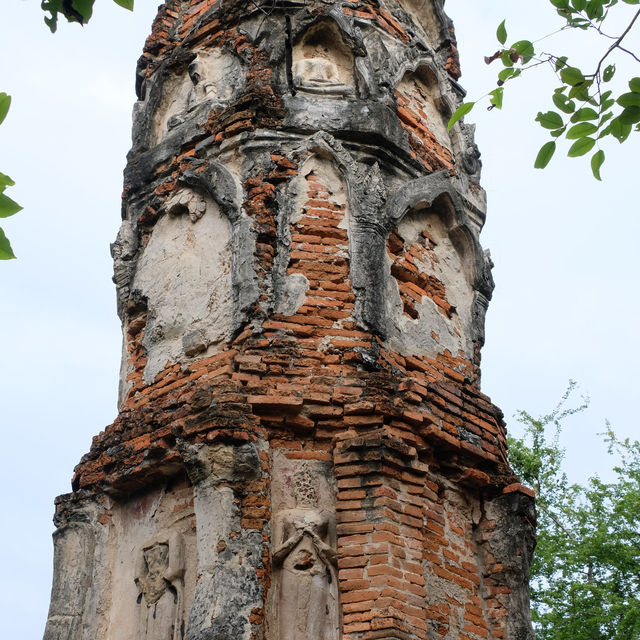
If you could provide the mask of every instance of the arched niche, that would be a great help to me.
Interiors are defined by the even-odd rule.
[[[435,50],[442,40],[442,20],[434,5],[434,0],[397,0],[398,4],[411,16],[414,21],[424,32],[428,39],[428,42]]]
[[[236,91],[242,78],[240,61],[233,55],[218,48],[207,50],[202,50],[197,53],[186,69],[176,72],[168,71],[163,82],[155,89],[162,92],[152,119],[152,143],[157,144],[173,129],[181,124],[201,105],[207,102],[224,103],[228,102]]]
[[[183,187],[169,197],[165,205],[165,212],[154,226],[151,236],[138,261],[132,286],[147,302],[147,321],[142,342],[147,358],[144,376],[146,383],[151,383],[168,363],[182,362],[216,347],[230,336],[232,328],[232,253],[231,249],[232,227],[228,219],[209,195],[189,187]]]
[[[188,613],[194,598],[197,558],[196,533],[191,523],[195,520],[193,488],[183,476],[175,476],[163,486],[148,489],[114,502],[111,506],[110,540],[103,550],[104,571],[107,567],[110,574],[110,587],[99,601],[108,618],[107,630],[94,636],[108,640],[131,638],[138,640],[175,640],[182,638]]]
[[[281,265],[281,284],[278,288],[277,310],[284,315],[323,313],[322,307],[328,304],[318,301],[332,295],[330,291],[339,289],[350,282],[350,269],[349,234],[350,216],[346,183],[341,171],[331,154],[312,151],[302,164],[288,191],[288,227],[286,231],[288,248],[283,250],[284,261]]]
[[[443,166],[453,165],[453,159],[457,146],[447,130],[448,121],[451,115],[451,110],[440,89],[438,78],[434,70],[428,64],[422,64],[414,70],[407,70],[395,87],[396,96],[403,125],[408,128],[422,141],[432,154],[439,156]],[[431,167],[434,169],[443,167]]]
[[[446,353],[455,359],[459,358],[461,367],[470,369],[474,354],[474,340],[477,334],[473,326],[476,271],[474,245],[466,230],[456,223],[455,211],[447,195],[440,195],[431,205],[416,204],[399,220],[387,238],[387,254],[389,262],[389,285],[391,305],[391,329],[389,338],[394,348],[404,354],[418,354],[434,357]]]
[[[337,24],[332,20],[323,20],[311,26],[294,46],[292,52],[292,73],[294,85],[297,90],[313,93],[324,94],[329,96],[351,94],[355,93],[355,64],[353,52],[345,43]]]

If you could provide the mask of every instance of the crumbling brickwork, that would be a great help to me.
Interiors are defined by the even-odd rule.
[[[519,484],[507,461],[504,416],[480,390],[480,352],[484,339],[484,316],[492,291],[491,262],[478,243],[486,208],[472,128],[459,122],[449,133],[445,124],[462,98],[453,29],[438,0],[279,3],[168,0],[160,9],[139,65],[132,148],[125,173],[121,229],[111,249],[124,339],[119,415],[98,437],[75,469],[71,494],[57,498],[55,578],[45,640],[103,638],[292,640],[531,639],[527,580],[536,527],[532,492]]]

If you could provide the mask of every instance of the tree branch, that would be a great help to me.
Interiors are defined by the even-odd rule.
[[[616,41],[612,44],[604,55],[600,60],[597,66],[594,76],[599,75],[601,66],[605,60],[616,48],[620,48],[620,44],[629,32],[633,26],[635,22],[640,15],[640,8],[634,16],[624,31]]]

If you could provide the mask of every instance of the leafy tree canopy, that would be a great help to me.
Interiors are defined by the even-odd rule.
[[[609,135],[621,143],[625,142],[633,131],[640,132],[640,75],[627,78],[622,91],[615,90],[610,84],[616,72],[615,55],[622,55],[640,63],[640,58],[626,46],[629,35],[640,23],[640,9],[635,12],[621,32],[614,35],[608,32],[607,19],[620,0],[548,0],[563,22],[558,32],[569,30],[585,31],[585,37],[595,35],[598,39],[594,46],[602,48],[602,53],[593,69],[586,69],[560,52],[551,53],[538,49],[548,36],[536,40],[522,39],[507,45],[508,36],[505,20],[498,26],[496,34],[500,47],[494,54],[484,58],[487,64],[499,61],[503,67],[497,78],[497,88],[487,93],[491,108],[502,109],[505,85],[540,65],[548,66],[556,79],[556,86],[551,95],[554,109],[538,113],[536,120],[553,138],[541,147],[534,164],[535,168],[545,168],[555,153],[557,145],[556,139],[563,137],[569,142],[568,157],[580,157],[596,149],[591,158],[591,168],[595,178],[601,180],[600,171],[605,159],[604,151],[599,148],[599,141]],[[473,109],[477,101],[463,103],[455,112],[449,122],[449,128]],[[639,5],[640,0],[621,0],[625,5]]]
[[[95,0],[42,0],[41,5],[42,9],[51,15],[44,18],[45,22],[52,32],[56,32],[58,19],[60,14],[70,22],[76,22],[82,24],[86,24],[92,16]],[[113,0],[117,5],[133,11],[134,5],[134,0]]]
[[[509,438],[511,463],[521,479],[536,490],[538,515],[538,540],[531,569],[532,618],[539,640],[640,640],[640,445],[639,441],[619,440],[608,424],[604,438],[609,454],[617,454],[622,463],[614,467],[617,480],[607,484],[594,475],[585,486],[570,484],[562,467],[565,450],[558,444],[563,419],[587,408],[588,400],[573,409],[566,406],[575,385],[572,381],[560,403],[551,413],[535,418],[526,412],[519,412],[518,419],[525,427],[523,438]]]

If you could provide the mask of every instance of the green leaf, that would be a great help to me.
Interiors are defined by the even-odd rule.
[[[72,4],[72,8],[76,13],[69,11],[63,6],[64,13],[69,21],[77,21],[84,25],[88,22],[92,15],[94,0],[73,0]]]
[[[589,137],[585,137],[577,140],[570,148],[568,154],[569,157],[578,157],[584,155],[590,151],[596,143],[595,139]]]
[[[0,124],[3,122],[9,110],[11,102],[11,97],[5,93],[0,93]]]
[[[507,33],[505,25],[505,20],[503,20],[500,24],[497,29],[496,36],[500,44],[504,45],[506,41],[507,37]]]
[[[556,141],[550,141],[543,145],[539,151],[535,160],[534,164],[534,168],[540,169],[544,169],[548,164],[555,152],[556,148]]]
[[[631,125],[640,122],[640,106],[633,105],[633,106],[626,107],[618,117],[620,121],[624,124]]]
[[[610,65],[609,65],[604,69],[603,74],[603,80],[604,82],[608,82],[612,79],[614,75],[616,70],[616,66],[614,64]]]
[[[589,137],[585,137],[577,140],[570,148],[568,152],[568,157],[578,157],[584,155],[590,151],[596,143],[595,139]]]
[[[579,17],[575,18],[567,18],[567,22],[571,27],[578,28],[585,30],[589,27],[590,23],[587,19]]]
[[[556,71],[558,71],[566,66],[566,61],[567,63],[568,58],[567,56],[563,56],[556,59],[555,66]]]
[[[632,129],[632,125],[627,123],[622,122],[619,117],[615,117],[611,122],[609,126],[610,134],[614,136],[618,141],[619,143],[623,143],[628,137]]]
[[[629,82],[629,86],[632,92],[636,93],[640,93],[640,77],[633,77]]]
[[[623,107],[640,106],[640,93],[629,92],[621,95],[616,101],[619,105]]]
[[[600,169],[605,159],[604,151],[598,150],[592,157],[591,162],[591,166],[594,177],[598,180],[601,181]]]
[[[500,87],[492,91],[488,94],[491,96],[490,101],[492,105],[501,110],[503,103],[503,91],[504,91],[503,87]]]
[[[564,132],[566,129],[566,127],[562,127],[562,128],[555,130],[551,131],[550,134],[552,137],[557,138],[561,136]]]
[[[557,112],[551,111],[543,113],[539,112],[535,120],[540,122],[541,126],[547,129],[557,129],[563,126],[563,121],[561,116]]]
[[[555,106],[565,113],[569,114],[575,111],[575,102],[569,99],[568,97],[561,93],[555,93],[552,97]]]
[[[595,110],[591,108],[586,107],[582,108],[575,112],[571,118],[571,123],[580,122],[588,120],[597,120],[599,116]]]
[[[41,7],[45,12],[49,12],[50,16],[44,18],[44,21],[47,25],[52,33],[55,33],[57,27],[58,13],[63,11],[62,4],[63,0],[42,0]]]
[[[590,135],[596,132],[598,127],[592,123],[587,122],[583,122],[573,126],[567,131],[566,138],[570,140],[574,140],[580,138]]]
[[[114,0],[115,3],[124,8],[133,11],[134,7],[134,0]]]
[[[581,11],[585,9],[586,5],[586,0],[571,0],[572,5],[577,11]]]
[[[601,118],[600,119],[600,126],[605,123],[611,118],[613,117],[613,112],[608,112],[604,114],[603,114]]]
[[[601,99],[600,110],[601,112],[606,110],[610,108],[615,102],[614,98],[610,98],[612,91],[609,90],[601,94]]]
[[[514,60],[512,59],[511,52],[509,51],[505,51],[500,57],[500,58],[502,62],[505,67],[513,67],[514,63]]]
[[[504,82],[514,76],[518,75],[519,69],[517,70],[513,68],[505,68],[498,73],[498,77],[499,81]]]
[[[0,193],[0,218],[5,218],[14,215],[23,208],[10,198],[3,193]]]
[[[586,12],[588,16],[591,20],[600,20],[604,14],[604,9],[601,0],[589,0],[586,6]]]
[[[584,75],[582,73],[579,68],[573,67],[565,67],[560,71],[560,75],[563,82],[572,86],[579,85],[585,81]]]
[[[15,182],[8,176],[7,175],[0,172],[0,194],[4,191],[6,187],[15,185]]]
[[[11,246],[1,227],[0,230],[0,260],[15,259],[16,257],[12,250]]]
[[[585,101],[590,101],[589,90],[591,86],[592,82],[590,81],[585,81],[574,86],[572,86],[568,94],[571,99],[576,97],[580,100]]]
[[[523,65],[529,62],[535,54],[535,50],[533,45],[531,41],[527,40],[522,40],[517,42],[512,45],[511,49],[515,51],[518,55],[522,57]]]
[[[561,9],[568,9],[569,7],[569,0],[550,0],[550,3],[554,6]]]
[[[475,102],[469,102],[465,103],[462,103],[454,113],[450,119],[447,126],[448,130],[452,130],[451,129],[455,123],[467,114],[474,108]]]

